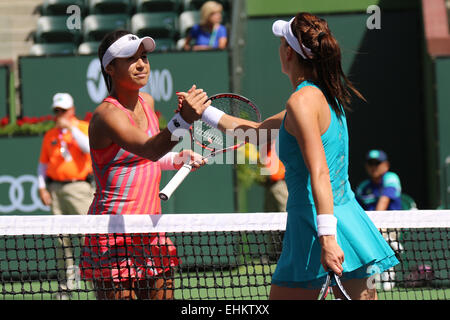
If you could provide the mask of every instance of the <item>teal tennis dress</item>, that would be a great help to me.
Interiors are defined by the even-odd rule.
[[[321,137],[329,170],[334,202],[334,214],[337,219],[337,243],[344,252],[343,275],[342,279],[366,278],[376,273],[380,273],[394,266],[399,263],[394,253],[366,213],[358,203],[348,181],[348,135],[345,114],[338,117],[330,105],[331,121],[327,130]],[[287,205],[288,218],[283,243],[282,252],[272,279],[272,283],[283,287],[318,289],[322,286],[327,274],[320,263],[321,247],[317,234],[316,211],[313,198],[309,171],[304,162],[300,148],[295,137],[289,134],[285,129],[283,120],[279,134],[279,157],[286,169],[285,178],[289,193]],[[298,90],[305,86],[312,86],[321,89],[309,81],[304,81],[295,89]]]

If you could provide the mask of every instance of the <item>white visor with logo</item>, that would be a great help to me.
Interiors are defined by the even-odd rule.
[[[157,47],[153,38],[147,36],[142,38],[140,38],[132,34],[128,34],[123,36],[114,42],[106,51],[102,59],[102,66],[105,68],[113,59],[118,58],[127,58],[133,56],[137,51],[142,42],[146,51],[151,53]]]

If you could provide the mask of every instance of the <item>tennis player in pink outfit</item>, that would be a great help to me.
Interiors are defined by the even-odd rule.
[[[200,155],[194,153],[190,150],[185,150],[179,153],[170,152],[191,123],[200,118],[203,112],[209,105],[206,93],[194,86],[189,90],[181,108],[169,122],[167,128],[160,131],[154,108],[154,100],[150,95],[139,91],[148,81],[150,69],[147,53],[155,50],[155,41],[149,37],[140,38],[126,31],[115,31],[104,37],[99,49],[99,56],[102,66],[102,72],[110,94],[95,110],[89,126],[89,137],[93,168],[97,189],[88,214],[161,214],[160,200],[158,196],[161,174],[161,170],[177,170],[187,161],[197,160],[195,168],[205,164]],[[163,234],[128,235],[124,234],[86,235],[80,267],[83,278],[92,281],[98,299],[173,299],[173,275],[171,270],[180,263],[175,247],[170,239]]]

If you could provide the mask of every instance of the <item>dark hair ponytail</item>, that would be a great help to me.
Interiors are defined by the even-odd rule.
[[[109,93],[111,92],[112,88],[112,80],[110,76],[105,70],[102,64],[102,60],[104,55],[109,47],[117,40],[123,36],[131,33],[131,32],[124,30],[117,30],[109,33],[105,35],[100,44],[98,50],[98,56],[100,61],[102,74],[106,84]]]
[[[330,104],[337,115],[341,115],[343,112],[342,108],[350,111],[351,92],[359,98],[365,101],[363,96],[353,85],[343,72],[341,64],[341,53],[339,45],[329,29],[326,21],[314,15],[307,13],[298,13],[293,22],[292,27],[294,34],[301,43],[312,51],[314,56],[310,59],[303,59],[299,54],[298,56],[301,63],[310,67],[316,73],[318,84],[324,92]]]

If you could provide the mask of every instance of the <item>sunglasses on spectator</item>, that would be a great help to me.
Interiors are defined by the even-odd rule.
[[[378,166],[381,162],[381,161],[374,159],[369,160],[367,161],[367,165],[372,166]]]
[[[55,114],[65,113],[67,111],[66,109],[58,108],[54,108],[53,111],[54,115]]]

